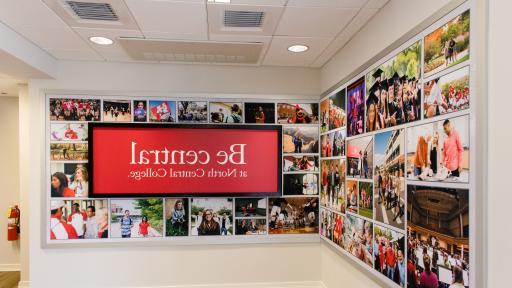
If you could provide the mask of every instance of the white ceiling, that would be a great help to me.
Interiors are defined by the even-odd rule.
[[[154,39],[226,42],[260,42],[264,44],[258,64],[268,66],[284,66],[321,67],[359,31],[389,0],[231,0],[231,4],[212,3],[205,0],[96,0],[92,2],[108,2],[125,9],[127,17],[133,19],[133,24],[115,26],[74,24],[50,8],[52,2],[63,0],[2,0],[0,12],[0,21],[25,37],[60,60],[113,61],[133,61],[116,40],[112,46],[98,46],[88,41],[89,36],[104,36],[115,40],[121,37],[130,37]],[[226,31],[222,25],[223,13],[227,8],[231,10],[250,11],[262,11],[266,13],[263,28],[255,30],[243,29]],[[310,49],[304,53],[289,53],[286,48],[294,44],[306,44]]]

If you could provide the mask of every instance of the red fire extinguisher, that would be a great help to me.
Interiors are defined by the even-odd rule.
[[[17,205],[14,206],[9,208],[8,213],[8,223],[7,240],[10,241],[15,241],[19,239],[20,227],[20,210]]]

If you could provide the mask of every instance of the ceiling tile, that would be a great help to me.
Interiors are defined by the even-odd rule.
[[[264,60],[263,61],[263,65],[274,66],[309,66],[322,52],[328,45],[331,39],[327,38],[299,37],[275,36],[273,38]],[[300,53],[294,53],[287,51],[288,47],[297,44],[307,45],[309,48],[306,52]]]
[[[358,11],[358,9],[336,9],[325,7],[320,8],[316,7],[287,7],[284,12],[275,34],[281,36],[322,37],[334,37],[344,28]]]
[[[373,9],[377,9],[381,8],[390,1],[388,0],[369,0],[367,4],[366,3],[365,8]]]
[[[126,53],[119,43],[118,39],[122,37],[137,38],[143,38],[141,31],[129,30],[99,29],[78,28],[73,28],[87,44],[93,49],[100,54],[104,58],[109,61],[116,61],[122,59],[123,62],[131,59]],[[89,38],[93,36],[101,36],[109,38],[115,41],[112,45],[105,46],[99,45],[89,42]]]
[[[43,3],[39,0],[18,0],[14,1],[2,1],[0,12],[0,21],[13,28],[24,27],[55,28],[63,28],[67,26],[58,16]],[[30,5],[30,9],[26,8]]]
[[[46,49],[48,52],[56,58],[60,60],[68,60],[91,61],[100,61],[104,60],[95,52],[91,49],[87,50],[70,50],[50,49]]]
[[[307,7],[326,7],[347,8],[361,8],[368,0],[289,0],[286,6]]]
[[[339,35],[334,39],[320,56],[316,59],[312,65],[312,67],[321,67],[338,51],[375,15],[379,9],[362,9]]]
[[[205,1],[198,2],[192,1],[183,2],[148,0],[125,0],[131,12],[143,33],[148,38],[179,39],[207,40],[207,27]]]

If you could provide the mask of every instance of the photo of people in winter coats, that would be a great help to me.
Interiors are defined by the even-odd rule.
[[[190,235],[195,236],[228,236],[233,235],[233,198],[191,198],[191,228]]]
[[[277,103],[277,124],[319,124],[319,103]]]
[[[159,237],[163,237],[163,202],[162,198],[147,198],[143,199],[110,199],[111,238],[136,238]]]
[[[52,200],[50,203],[50,240],[62,240],[85,239],[94,239],[109,238],[108,204],[108,200]]]
[[[318,197],[281,197],[277,198],[268,198],[269,204],[268,222],[269,228],[269,234],[315,234],[319,232],[319,208]]]

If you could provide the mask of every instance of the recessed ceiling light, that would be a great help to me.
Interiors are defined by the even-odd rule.
[[[97,36],[92,36],[94,37],[90,37],[89,40],[94,43],[100,45],[104,45],[104,46],[113,44],[113,40],[105,37]]]
[[[309,48],[309,47],[305,45],[300,45],[301,44],[297,45],[293,45],[289,47],[288,46],[288,51],[296,53],[304,52],[308,50]]]

